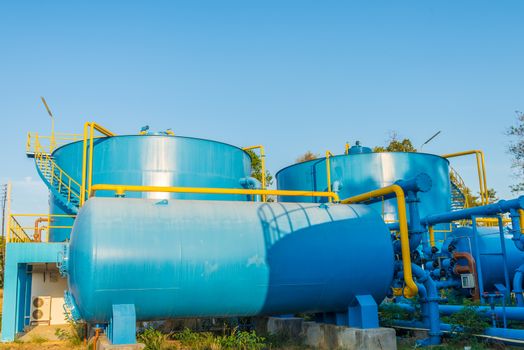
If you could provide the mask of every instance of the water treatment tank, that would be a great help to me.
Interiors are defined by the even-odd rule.
[[[215,141],[195,138],[158,135],[128,135],[95,139],[93,157],[93,184],[114,184],[195,187],[242,188],[238,180],[251,175],[251,161],[249,155],[238,147]],[[83,141],[78,141],[65,145],[55,150],[52,155],[56,163],[67,173],[80,183],[82,178]],[[237,200],[242,201],[251,200],[248,196],[236,195],[213,195],[203,194],[135,193],[129,192],[125,196],[132,197],[163,199],[171,198],[188,199]],[[69,238],[69,230],[56,229],[50,231],[50,241],[63,241]],[[70,214],[58,199],[51,197],[51,214]],[[56,218],[55,226],[71,226],[74,220],[67,218]],[[96,196],[114,196],[114,193],[100,191]]]
[[[495,291],[495,284],[500,284],[505,285],[504,268],[500,236],[498,227],[478,227],[478,252],[480,255],[480,267],[482,276],[484,291]],[[461,227],[452,232],[442,246],[442,251],[446,252],[451,243],[456,247],[456,251],[470,253],[475,259],[477,252],[472,227]],[[511,285],[516,270],[520,265],[524,263],[524,256],[523,252],[517,249],[512,239],[512,235],[504,234],[504,243],[506,251],[506,258],[510,283]],[[477,260],[477,272],[479,263]]]
[[[75,304],[75,314],[92,323],[107,323],[110,317],[112,304],[135,303],[138,321],[183,317],[242,316],[346,310],[359,294],[371,294],[379,304],[389,289],[393,274],[393,252],[388,228],[376,212],[363,205],[331,205],[308,203],[284,203],[193,201],[110,198],[91,198],[79,212],[72,234],[66,268],[71,298],[70,303]]]
[[[397,180],[413,178],[421,173],[427,173],[431,177],[432,187],[428,192],[419,193],[420,203],[420,213],[422,217],[427,215],[451,210],[451,195],[449,173],[449,162],[444,158],[431,154],[398,152],[374,153],[368,148],[358,145],[351,148],[349,154],[330,157],[331,184],[333,190],[339,190],[339,195],[342,199],[373,190],[393,184]],[[328,187],[327,183],[326,158],[321,158],[292,165],[282,169],[276,175],[278,189],[287,190],[303,190],[326,191]],[[395,200],[389,200],[383,203],[377,203],[372,205],[378,212],[383,213],[385,221],[397,221]],[[294,202],[318,202],[325,201],[325,198],[302,197],[281,197],[279,201]]]

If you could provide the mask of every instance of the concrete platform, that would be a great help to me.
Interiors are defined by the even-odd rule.
[[[145,345],[140,343],[135,344],[121,345],[112,345],[109,341],[105,335],[101,335],[98,340],[97,345],[97,349],[102,350],[141,350],[145,348]]]
[[[397,350],[395,329],[386,328],[363,329],[304,321],[302,318],[280,318],[270,317],[267,321],[267,331],[271,334],[279,334],[299,341],[306,345],[320,349],[361,350]]]
[[[56,331],[59,329],[69,330],[70,326],[66,324],[67,325],[40,325],[31,327],[27,327],[25,334],[18,338],[18,341],[25,342],[34,342],[35,339],[51,341],[56,341],[60,340],[56,334]]]

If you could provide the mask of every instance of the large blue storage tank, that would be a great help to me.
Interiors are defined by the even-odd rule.
[[[489,291],[495,291],[495,284],[500,284],[505,285],[504,261],[502,254],[502,249],[500,235],[498,227],[477,227],[477,239],[480,262],[477,261],[477,272],[480,266],[484,290]],[[448,237],[442,247],[442,251],[448,251],[449,244],[453,244],[456,247],[457,251],[470,253],[475,258],[477,253],[472,227],[461,227],[454,230]],[[512,234],[504,233],[504,242],[509,279],[511,285],[516,270],[520,265],[524,263],[524,255],[515,245],[512,239]]]
[[[240,316],[347,310],[358,294],[371,294],[379,304],[386,295],[392,281],[394,260],[389,230],[377,213],[365,205],[332,205],[308,203],[283,203],[156,200],[119,198],[92,198],[80,210],[73,229],[66,268],[72,305],[76,303],[75,314],[92,323],[107,323],[111,315],[112,304],[135,304],[138,321],[184,317]]]
[[[94,139],[93,158],[93,184],[116,184],[162,186],[233,188],[242,188],[239,182],[241,178],[251,176],[251,160],[248,154],[240,148],[227,144],[210,140],[186,137],[158,135],[128,135]],[[80,183],[82,178],[82,155],[83,141],[78,141],[65,145],[55,150],[52,155],[56,163],[67,173]],[[163,199],[173,198],[184,199],[231,200],[246,201],[252,199],[241,195],[231,195],[148,193],[130,193],[125,196],[132,197]],[[63,241],[69,238],[70,229],[53,229],[50,233],[49,241]],[[51,196],[51,214],[71,214],[60,201]],[[71,226],[74,219],[64,218],[56,218],[53,226]],[[96,196],[114,196],[114,193],[100,191]]]
[[[353,154],[330,156],[331,185],[339,185],[339,195],[342,199],[390,185],[398,180],[413,178],[423,172],[430,176],[432,183],[432,188],[428,192],[418,193],[421,201],[419,206],[421,217],[432,214],[451,210],[451,194],[449,172],[449,163],[447,159],[432,154],[395,152],[380,153],[364,152],[354,152]],[[326,157],[292,165],[282,169],[276,175],[278,189],[285,190],[302,190],[327,191]],[[388,222],[397,221],[397,210],[395,200],[389,200],[382,203],[377,203],[372,205],[379,213],[383,213],[384,219]],[[325,201],[325,198],[311,197],[283,197],[278,200],[289,202],[316,202]]]

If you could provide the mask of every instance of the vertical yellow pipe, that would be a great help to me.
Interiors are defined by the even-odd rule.
[[[261,164],[261,169],[262,173],[261,180],[262,189],[266,190],[266,179],[265,160],[265,151],[263,146],[261,144],[260,148]],[[262,201],[265,202],[266,202],[267,199],[265,194],[263,195],[262,196]]]
[[[80,192],[80,205],[81,207],[84,203],[86,199],[86,176],[87,154],[87,134],[88,130],[89,122],[84,123],[83,138],[83,146],[82,167],[82,180]]]
[[[350,146],[348,141],[347,143],[346,141],[345,146],[345,155],[348,155],[349,153]]]
[[[93,147],[94,135],[94,123],[91,123],[90,127],[89,144],[89,154],[88,175],[88,183],[87,181],[88,191],[86,192],[90,193],[91,191],[92,184],[93,170],[93,157],[94,151]]]
[[[521,234],[524,234],[524,210],[520,209],[519,210],[519,218]]]
[[[480,154],[482,167],[483,181],[484,188],[485,192],[485,196],[486,204],[490,203],[489,202],[489,196],[486,177],[486,173],[485,160],[483,151],[478,151]]]
[[[326,169],[327,187],[327,191],[330,192],[331,190],[331,181],[330,162],[331,151],[326,151]],[[330,202],[332,202],[332,198],[331,197],[327,200]]]
[[[403,294],[407,297],[412,297],[418,294],[418,288],[413,279],[411,264],[411,254],[409,240],[409,235],[405,199],[404,190],[398,185],[393,185],[345,199],[339,202],[343,204],[364,202],[372,198],[383,196],[387,194],[394,193],[396,196],[400,234],[401,250],[402,261],[404,273],[404,279],[406,286]]]
[[[475,151],[476,160],[477,164],[477,169],[479,181],[479,188],[480,194],[481,204],[485,204],[485,199],[483,183],[481,167],[481,164],[480,157],[477,151]]]
[[[434,230],[433,226],[429,226],[429,232],[430,246],[433,247],[435,246],[435,241]]]

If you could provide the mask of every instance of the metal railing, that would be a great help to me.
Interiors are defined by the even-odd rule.
[[[477,170],[479,182],[479,191],[481,199],[481,205],[489,204],[489,191],[487,186],[486,173],[485,160],[483,151],[479,150],[471,150],[467,151],[442,155],[442,157],[447,158],[462,157],[460,156],[473,155],[473,153],[476,157]]]
[[[27,214],[9,214],[7,222],[7,229],[6,231],[7,235],[6,240],[8,243],[43,242],[42,239],[44,235],[43,233],[53,229],[72,229],[73,225],[52,225],[56,218],[75,218],[75,215],[57,214]]]
[[[82,140],[82,134],[62,133],[55,133],[50,136],[42,136],[37,133],[33,132],[27,132],[26,149],[26,155],[33,155],[37,153],[42,153],[51,154],[54,150],[63,145],[73,142]]]
[[[24,228],[13,215],[10,215],[8,219],[7,228],[7,243],[14,242],[18,243],[23,242],[31,242],[32,238],[27,234]]]
[[[35,153],[35,160],[38,167],[44,177],[48,180],[50,185],[56,189],[69,203],[75,203],[76,207],[80,203],[81,193],[81,184],[74,179],[59,166],[54,161],[50,155],[46,153]]]

